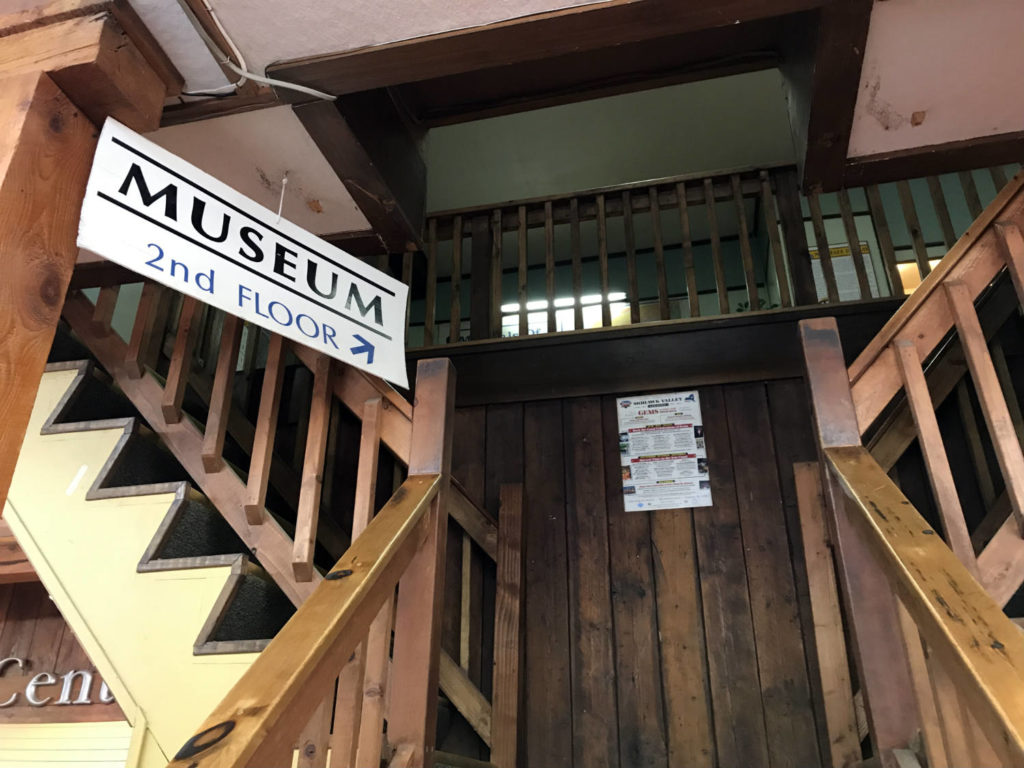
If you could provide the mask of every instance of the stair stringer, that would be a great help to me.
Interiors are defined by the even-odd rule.
[[[238,566],[222,564],[180,570],[138,571],[140,557],[148,548],[185,484],[131,488],[126,495],[93,498],[113,454],[122,447],[135,419],[123,419],[62,426],[53,434],[51,417],[82,378],[79,365],[63,370],[47,370],[42,379],[11,487],[4,515],[52,598],[114,694],[130,723],[145,722],[140,765],[163,765],[192,734],[197,714],[212,709],[254,660],[256,653],[193,656],[193,647]]]

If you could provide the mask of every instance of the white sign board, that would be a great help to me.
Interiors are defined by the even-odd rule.
[[[635,511],[701,507],[712,505],[705,439],[698,392],[688,391],[646,396],[618,398],[617,403],[621,465],[625,511]]]
[[[164,285],[404,387],[408,386],[405,361],[405,329],[407,286],[298,227],[108,117],[100,137],[82,209],[78,245]]]

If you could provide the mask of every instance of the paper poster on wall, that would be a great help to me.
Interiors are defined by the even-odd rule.
[[[695,390],[646,396],[617,398],[619,447],[625,510],[634,511],[702,507],[711,505],[710,481],[699,395]]]

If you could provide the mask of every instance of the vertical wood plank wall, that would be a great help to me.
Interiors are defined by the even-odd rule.
[[[459,409],[456,421],[454,475],[473,496],[495,511],[502,482],[524,483],[525,552],[524,710],[520,720],[522,766],[735,768],[777,768],[829,766],[803,561],[792,464],[816,459],[803,383],[796,379],[700,388],[715,505],[704,509],[626,514],[622,508],[615,397],[585,397]],[[490,668],[490,658],[470,658],[471,677]],[[445,647],[458,651],[458,627],[448,623]],[[450,557],[449,574],[460,566]]]

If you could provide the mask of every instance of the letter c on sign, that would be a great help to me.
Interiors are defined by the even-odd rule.
[[[17,663],[18,667],[24,670],[25,666],[25,662],[21,658],[10,657],[0,660],[0,676],[2,676],[3,672],[7,665],[13,663]],[[0,704],[0,708],[8,707],[13,705],[17,698],[17,694],[13,693],[6,701]]]

